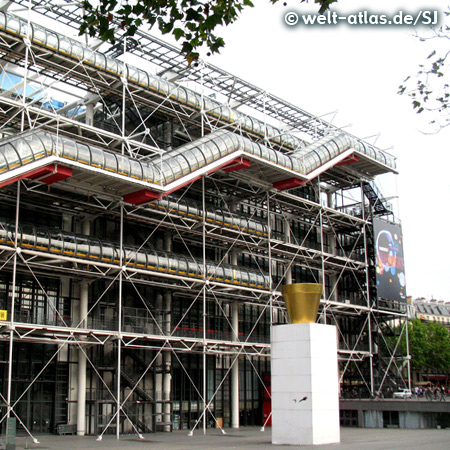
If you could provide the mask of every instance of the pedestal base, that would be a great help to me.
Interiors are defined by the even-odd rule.
[[[274,326],[272,334],[271,363],[272,368],[271,383],[272,409],[272,444],[305,445],[340,443],[339,404],[339,389],[336,332],[335,326],[312,323],[295,324]]]

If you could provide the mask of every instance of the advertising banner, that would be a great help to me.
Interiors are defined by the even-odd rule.
[[[373,222],[375,239],[376,267],[377,297],[385,299],[406,302],[405,270],[404,268],[403,239],[402,231],[400,225],[389,223],[380,219],[374,218]]]

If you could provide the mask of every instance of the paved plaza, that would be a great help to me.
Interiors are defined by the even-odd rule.
[[[122,436],[119,441],[113,436],[104,436],[101,442],[97,442],[95,437],[89,436],[84,437],[44,435],[37,436],[40,444],[33,444],[31,439],[22,436],[17,438],[17,444],[16,449],[53,449],[57,450],[88,449],[96,450],[109,449],[162,449],[166,450],[183,449],[201,449],[214,450],[237,449],[261,450],[270,449],[292,449],[296,446],[271,446],[271,429],[261,432],[259,427],[244,427],[236,430],[227,429],[227,434],[223,436],[219,430],[208,429],[205,436],[201,430],[195,432],[192,436],[188,436],[188,431],[178,431],[171,433],[158,433],[145,435],[145,439],[141,440],[134,436]],[[301,446],[302,449],[335,450],[390,450],[403,449],[412,450],[437,450],[450,448],[450,429],[426,429],[422,430],[341,428],[341,443],[332,445],[310,446]]]

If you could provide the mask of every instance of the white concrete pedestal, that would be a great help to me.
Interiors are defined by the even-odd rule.
[[[336,443],[340,443],[338,366],[337,359],[337,339],[336,326],[311,323],[274,326],[272,331],[271,364],[272,368],[271,383],[272,411],[272,444],[297,445],[310,445]],[[298,401],[307,396],[306,400]]]

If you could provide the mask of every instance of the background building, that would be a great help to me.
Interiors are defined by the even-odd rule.
[[[24,2],[19,0],[0,13],[0,134],[0,306],[1,396],[6,405],[1,416],[16,415],[28,432],[54,432],[67,423],[75,426],[78,434],[142,432],[183,428],[261,424],[270,416],[270,326],[287,321],[280,285],[293,282],[319,282],[325,285],[319,321],[338,325],[341,394],[369,397],[390,386],[404,385],[399,367],[404,361],[388,337],[405,331],[406,310],[401,228],[374,181],[379,174],[396,173],[395,158],[293,105],[203,61],[190,68],[176,49],[140,31],[134,39],[119,39],[114,47],[70,37],[78,34],[81,10],[71,3],[53,8],[51,1]]]
[[[411,301],[411,311],[410,318],[416,318],[423,321],[430,322],[435,322],[440,323],[450,329],[450,303],[442,300],[438,300],[434,299],[430,300],[426,300],[425,298],[419,298]]]

